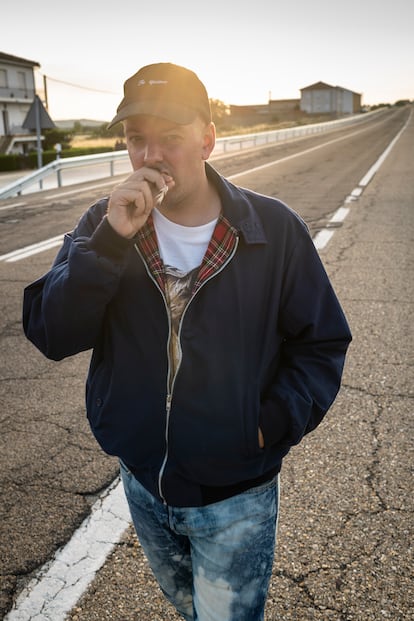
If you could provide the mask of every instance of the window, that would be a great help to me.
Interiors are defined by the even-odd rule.
[[[21,71],[18,71],[17,74],[17,85],[18,89],[25,91],[27,90],[26,80],[26,76],[25,72]]]
[[[0,88],[7,88],[8,85],[7,80],[7,71],[4,69],[0,69]]]

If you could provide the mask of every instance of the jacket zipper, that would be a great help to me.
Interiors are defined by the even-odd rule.
[[[136,250],[142,259],[149,277],[153,280],[163,299],[167,314],[169,330],[167,342],[167,352],[168,364],[167,383],[166,408],[166,415],[165,436],[166,448],[163,461],[158,474],[158,492],[164,504],[167,504],[162,491],[162,480],[168,459],[169,449],[169,444],[168,435],[171,409],[175,380],[180,369],[182,357],[181,338],[180,339],[183,321],[188,308],[198,293],[204,286],[208,282],[223,270],[233,258],[237,250],[240,237],[236,236],[236,241],[232,252],[222,266],[204,281],[201,284],[197,291],[190,299],[184,309],[179,323],[177,337],[180,344],[180,356],[174,376],[170,382],[171,365],[170,350],[170,344],[172,327],[170,310],[165,295],[154,277],[150,271],[137,245],[135,245]]]
[[[158,475],[158,492],[164,504],[166,504],[166,501],[162,492],[162,475],[163,475],[168,457],[168,439],[169,421],[171,408],[172,394],[172,388],[174,379],[170,382],[171,367],[170,346],[172,328],[171,315],[169,306],[165,295],[158,283],[151,272],[137,244],[133,245],[144,264],[148,277],[152,280],[159,291],[163,300],[167,316],[168,322],[167,354],[168,366],[167,379],[166,412],[165,438],[166,448],[163,460]]]

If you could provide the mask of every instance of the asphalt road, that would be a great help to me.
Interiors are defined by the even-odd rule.
[[[355,334],[345,370],[343,389],[325,422],[287,457],[282,474],[282,498],[277,552],[265,621],[287,620],[371,621],[414,619],[412,595],[412,526],[413,494],[410,458],[413,446],[412,406],[413,292],[414,117],[407,108],[391,112],[358,127],[214,160],[212,164],[239,184],[281,198],[305,218],[313,234],[327,228],[335,233],[321,254]],[[0,389],[2,433],[0,437],[1,488],[0,529],[1,588],[0,614],[5,614],[36,572],[70,539],[100,495],[117,476],[117,461],[102,454],[90,432],[84,416],[84,382],[90,355],[86,353],[58,363],[45,360],[21,334],[21,304],[23,287],[47,270],[56,252],[55,248],[10,263],[0,259],[1,296],[0,335],[1,352]],[[159,594],[131,529],[127,531],[83,598],[67,617],[79,621],[162,621],[179,619]],[[0,202],[0,256],[71,230],[89,204],[109,192],[116,178]],[[397,142],[369,184],[361,188],[360,181],[398,134]],[[343,204],[351,209],[344,222],[332,223],[331,218]],[[54,616],[16,615],[13,619],[59,620]]]

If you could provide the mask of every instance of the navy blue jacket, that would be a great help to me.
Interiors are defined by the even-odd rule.
[[[293,445],[320,423],[339,391],[346,350],[351,340],[348,324],[303,220],[282,202],[232,185],[207,164],[207,173],[221,195],[224,216],[238,232],[237,250],[224,268],[201,287],[184,312],[180,334],[182,357],[171,398],[167,396],[169,318],[166,302],[132,240],[121,238],[106,221],[107,198],[100,200],[87,211],[71,234],[67,235],[50,271],[25,289],[23,319],[25,334],[47,357],[56,360],[93,348],[86,390],[87,416],[96,438],[106,453],[118,456],[133,469],[135,476],[157,497],[177,507],[202,505],[201,486],[232,486],[280,469],[282,459]],[[258,426],[264,434],[265,449],[258,448]]]

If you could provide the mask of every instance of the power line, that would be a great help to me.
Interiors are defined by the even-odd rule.
[[[97,89],[69,82],[45,75],[40,72],[39,73],[42,77],[48,79],[46,80],[51,81],[59,83],[76,88],[80,89],[94,92],[108,94],[115,95],[119,94],[112,91]]]

